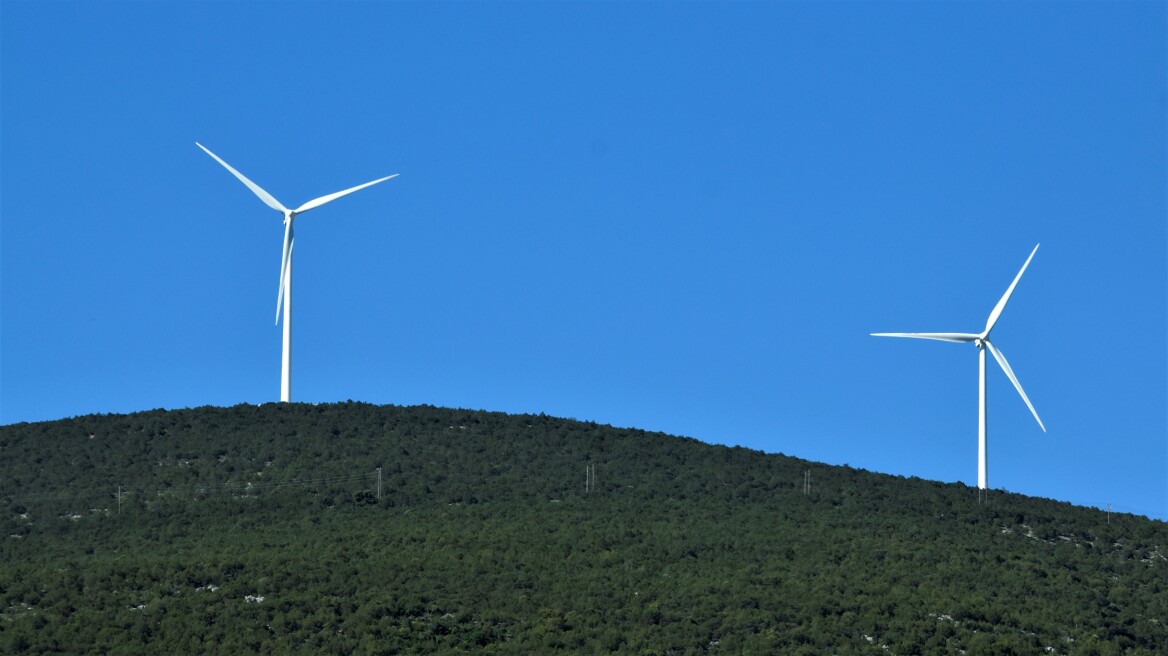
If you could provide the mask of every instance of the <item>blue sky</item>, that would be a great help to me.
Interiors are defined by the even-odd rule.
[[[992,360],[989,381],[990,487],[1168,519],[1168,23],[1164,3],[55,3],[3,2],[0,19],[0,424],[89,414],[277,400],[281,331],[273,324],[282,234],[280,218],[194,145],[198,140],[289,206],[395,172],[401,176],[305,215],[296,222],[293,399],[421,404],[555,415],[649,429],[894,474],[977,484],[977,354],[974,346],[869,337],[879,331],[977,331],[1035,244],[1042,244],[993,334],[1050,431],[1044,434]]]

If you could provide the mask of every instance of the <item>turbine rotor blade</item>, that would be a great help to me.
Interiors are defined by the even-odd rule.
[[[307,202],[302,205],[293,212],[297,213],[302,213],[318,207],[344,196],[384,181],[398,176],[400,174],[393,174],[382,178],[338,192],[317,198]]]
[[[1016,286],[1037,250],[1040,244],[1036,244],[1030,255],[1006,291],[990,314],[985,327],[984,335],[988,336],[1001,314]]]
[[[292,249],[294,239],[293,226],[293,217],[286,217],[286,228],[282,252],[282,257],[275,323],[279,324],[280,316],[280,312],[284,296],[286,280]]]
[[[958,343],[964,343],[973,342],[981,337],[975,334],[961,333],[871,333],[871,336],[896,337],[925,339]]]
[[[271,208],[286,214],[288,210],[273,197],[223,160],[197,142],[195,143],[198,146],[233,174],[237,178],[247,186],[252,192]]]
[[[984,343],[1013,384],[1043,431],[1047,432],[1034,407],[1024,391],[1018,380],[1004,356],[994,345],[987,340]]]

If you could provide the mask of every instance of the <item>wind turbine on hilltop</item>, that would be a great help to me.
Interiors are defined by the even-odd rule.
[[[326,195],[307,202],[293,210],[285,207],[268,193],[202,145],[196,142],[199,147],[234,175],[268,206],[284,215],[285,234],[283,242],[282,255],[276,313],[276,323],[279,324],[281,305],[283,309],[283,336],[281,382],[281,402],[289,402],[291,394],[290,353],[291,331],[290,327],[291,306],[292,253],[294,242],[293,222],[296,216],[349,194],[398,176],[398,173],[341,191]]]
[[[979,350],[979,424],[978,477],[979,497],[988,487],[987,452],[986,355],[988,349],[1014,386],[1044,432],[1046,429],[1003,354],[989,340],[990,334],[1024,272],[1038,249],[1037,244],[1028,258],[1004,294],[990,313],[985,328],[980,334],[960,333],[871,333],[875,336],[915,338],[961,343],[974,343]]]

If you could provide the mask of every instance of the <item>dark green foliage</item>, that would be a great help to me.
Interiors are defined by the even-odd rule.
[[[1141,518],[997,492],[981,507],[975,489],[809,463],[788,457],[570,420],[422,407],[400,408],[348,403],[333,405],[277,404],[91,417],[0,427],[0,653],[211,654],[579,653],[666,654],[714,653],[867,654],[1158,654],[1168,652],[1168,524]],[[597,485],[585,493],[587,465],[595,465]],[[803,494],[803,473],[814,469],[812,494]]]

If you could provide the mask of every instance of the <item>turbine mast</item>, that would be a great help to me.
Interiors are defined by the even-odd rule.
[[[986,382],[986,348],[979,342],[979,408],[978,451],[978,476],[979,498],[980,492],[988,489],[987,435],[987,405]]]
[[[292,253],[289,251],[286,271],[284,277],[283,302],[283,327],[281,381],[281,402],[291,402],[291,330],[290,326],[291,320],[291,288],[292,266]]]

